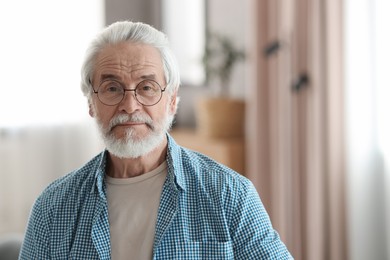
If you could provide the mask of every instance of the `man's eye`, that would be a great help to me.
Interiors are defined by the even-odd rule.
[[[120,85],[116,83],[108,83],[102,86],[102,91],[105,93],[118,93],[123,92],[123,88]]]
[[[120,90],[121,92],[120,87],[116,86],[110,86],[107,88],[107,92],[120,92]]]
[[[142,86],[141,90],[145,92],[146,92],[154,90],[151,86],[147,85],[143,85],[145,86]]]

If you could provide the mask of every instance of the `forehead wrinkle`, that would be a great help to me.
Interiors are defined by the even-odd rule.
[[[103,74],[114,74],[123,79],[123,80],[128,77],[141,79],[146,78],[151,78],[156,79],[162,77],[161,79],[164,80],[164,75],[161,57],[158,52],[159,59],[156,59],[156,56],[151,56],[150,53],[145,56],[143,50],[138,52],[136,51],[128,51],[124,49],[111,46],[103,50],[100,53],[97,58],[95,74],[96,73],[100,74],[99,77]]]
[[[141,70],[145,68],[153,68],[157,69],[158,68],[158,64],[155,64],[157,63],[145,60],[141,61],[138,61],[135,63],[129,60],[125,60],[120,62],[119,67],[121,67],[125,68],[125,71],[129,71],[128,72]]]

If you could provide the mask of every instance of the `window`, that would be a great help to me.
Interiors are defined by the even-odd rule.
[[[167,34],[171,44],[172,49],[177,58],[181,74],[181,79],[184,84],[195,85],[200,85],[204,83],[205,75],[203,68],[202,61],[205,43],[206,31],[205,0],[163,0],[162,4],[163,16],[163,31]]]
[[[0,127],[8,127],[41,124],[63,123],[78,120],[88,115],[87,103],[80,89],[80,73],[81,65],[87,45],[94,36],[104,25],[103,0],[64,0],[60,1],[42,0],[33,1],[28,0],[0,1],[0,24],[2,35],[0,51],[0,73],[1,77],[0,90]]]

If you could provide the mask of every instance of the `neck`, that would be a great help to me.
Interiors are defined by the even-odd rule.
[[[166,139],[164,139],[163,142],[148,154],[135,158],[119,158],[109,153],[107,164],[107,169],[106,171],[109,176],[115,178],[129,178],[138,176],[151,171],[156,168],[163,163],[166,158],[168,144]]]

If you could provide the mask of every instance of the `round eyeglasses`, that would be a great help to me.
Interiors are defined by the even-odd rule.
[[[157,104],[161,99],[162,95],[166,88],[162,89],[160,85],[156,81],[147,79],[149,80],[144,80],[137,84],[134,89],[126,89],[120,82],[113,80],[106,80],[101,83],[97,91],[93,90],[94,93],[97,94],[98,99],[104,104],[109,106],[113,106],[118,104],[124,99],[126,91],[134,91],[134,95],[137,101],[144,106],[152,106]]]

